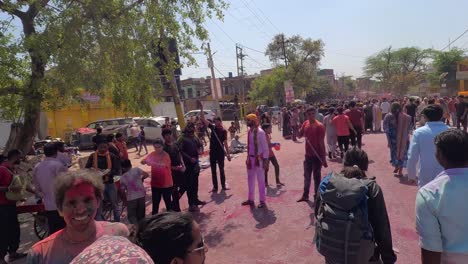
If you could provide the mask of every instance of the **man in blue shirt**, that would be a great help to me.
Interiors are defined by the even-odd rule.
[[[457,129],[450,129],[436,136],[435,141],[437,159],[444,169],[435,179],[419,189],[416,199],[416,228],[420,238],[421,256],[423,264],[441,263],[468,263],[468,216],[467,203],[465,198],[468,188],[468,133]]]
[[[416,166],[419,160],[418,173],[419,178],[418,185],[420,188],[435,178],[443,169],[436,159],[435,154],[436,149],[434,143],[434,138],[441,133],[450,128],[441,121],[443,114],[443,110],[441,106],[437,105],[428,105],[422,110],[422,114],[426,121],[425,125],[415,130],[410,146],[407,165],[408,177],[410,183],[415,183],[417,174],[416,173]]]

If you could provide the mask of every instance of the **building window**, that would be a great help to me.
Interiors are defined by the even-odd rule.
[[[198,89],[198,91],[196,91],[196,95],[197,97],[201,97],[201,93]]]
[[[192,88],[188,88],[187,92],[188,94],[188,98],[193,98],[193,89]]]

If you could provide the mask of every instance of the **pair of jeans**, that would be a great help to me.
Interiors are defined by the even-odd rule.
[[[186,184],[185,173],[180,171],[172,170],[172,176],[174,185],[172,191],[172,210],[177,211],[181,211],[180,209],[180,205],[179,201],[182,195],[185,193],[186,189]]]
[[[172,203],[171,199],[172,191],[173,187],[163,188],[161,188],[151,187],[152,195],[152,214],[154,215],[158,213],[159,211],[159,206],[161,199],[161,195],[163,199],[166,207],[167,212],[168,211],[172,210],[172,208],[171,203]]]
[[[269,163],[270,161],[273,165],[275,170],[275,175],[276,183],[278,184],[280,182],[279,175],[280,170],[278,162],[276,156],[271,156],[273,157],[269,157]],[[265,184],[268,185],[268,171],[270,170],[265,170]]]
[[[355,131],[350,131],[350,133],[351,145],[355,148],[357,144],[357,146],[360,150],[362,146],[362,128],[360,127],[355,127],[356,133],[353,132]]]
[[[0,256],[3,260],[7,253],[14,253],[18,250],[20,241],[20,226],[18,221],[18,217],[16,209],[16,205],[0,205]]]
[[[127,209],[128,219],[130,223],[136,225],[139,221],[145,217],[146,208],[145,205],[145,197],[141,197],[133,200],[127,201]]]
[[[185,174],[187,183],[187,194],[189,206],[196,206],[198,203],[198,192],[199,178],[200,168],[199,166],[198,161],[194,164],[190,164],[190,162],[185,162],[186,166],[186,170]]]
[[[218,164],[220,174],[220,178],[222,189],[226,188],[226,181],[224,167],[224,152],[218,152],[210,151],[210,163],[212,178],[213,189],[218,189],[218,182],[217,177],[216,164]]]
[[[342,153],[344,153],[348,150],[349,146],[349,136],[338,136],[338,145],[341,152]]]
[[[291,126],[292,135],[292,139],[293,141],[297,141],[298,129],[297,125],[293,125],[295,126]]]
[[[322,165],[320,161],[317,157],[305,156],[305,159],[303,163],[304,167],[304,188],[303,197],[308,199],[310,190],[311,180],[312,175],[313,173],[314,185],[314,199],[317,192],[320,184],[321,178],[321,167]]]
[[[50,235],[51,235],[57,231],[61,230],[61,229],[65,228],[66,224],[64,220],[59,214],[57,210],[52,210],[54,211],[46,211],[45,214],[48,222],[49,234]]]

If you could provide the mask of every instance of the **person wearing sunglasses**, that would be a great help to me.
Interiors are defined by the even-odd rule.
[[[166,264],[201,264],[205,263],[206,255],[208,248],[204,241],[199,224],[195,222],[190,214],[175,212],[164,212],[145,219],[140,222],[133,238],[133,241],[148,253],[155,263]]]

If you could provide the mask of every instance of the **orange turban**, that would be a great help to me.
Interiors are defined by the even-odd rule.
[[[257,119],[257,115],[252,113],[253,114],[248,114],[246,117],[247,120],[256,121]]]

